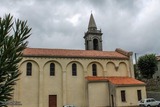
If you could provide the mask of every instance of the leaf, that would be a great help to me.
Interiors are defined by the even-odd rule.
[[[22,59],[22,54],[27,45],[27,39],[31,34],[30,35],[31,27],[30,29],[27,25],[27,21],[23,21],[19,19],[13,21],[13,15],[12,17],[9,13],[8,15],[5,15],[4,18],[0,18],[0,107],[7,107],[7,105],[5,105],[5,102],[9,101],[12,97],[14,88],[13,86],[15,85],[17,80],[19,80],[19,76],[22,74],[18,71],[18,64]]]

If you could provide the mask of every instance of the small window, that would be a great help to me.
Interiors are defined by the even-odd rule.
[[[139,101],[142,99],[141,90],[137,90],[137,94],[138,100]]]
[[[121,100],[122,102],[126,102],[126,98],[125,91],[123,89],[121,92]]]
[[[88,40],[87,39],[86,46],[86,50],[89,50]]]
[[[26,70],[26,74],[27,76],[31,76],[32,74],[32,65],[29,61],[27,64]]]
[[[96,64],[93,64],[92,67],[92,74],[93,76],[97,76],[97,68]]]
[[[74,62],[72,65],[72,76],[77,76],[77,66]]]
[[[55,76],[55,65],[56,64],[52,63],[50,65],[50,76]]]

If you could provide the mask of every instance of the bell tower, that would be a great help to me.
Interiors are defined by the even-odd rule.
[[[88,50],[97,50],[102,51],[102,35],[101,30],[97,30],[97,27],[93,16],[91,12],[89,23],[88,26],[88,30],[89,31],[85,32],[84,40],[85,38],[85,49]]]

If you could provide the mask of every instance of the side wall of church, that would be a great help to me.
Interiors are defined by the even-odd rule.
[[[87,84],[84,77],[88,76],[92,76],[92,64],[96,64],[97,66],[97,76],[126,76],[131,77],[130,64],[129,60],[122,60],[102,59],[70,58],[45,58],[39,57],[41,58],[31,57],[25,57],[21,62],[19,65],[19,69],[22,74],[15,88],[16,88],[14,98],[14,100],[20,101],[22,103],[22,107],[49,107],[49,95],[56,95],[57,99],[57,107],[61,107],[64,105],[68,104],[72,104],[76,106],[77,107],[82,107],[87,105],[88,104],[87,91]],[[27,76],[26,73],[26,65],[29,61],[32,65],[32,76]],[[55,76],[50,76],[50,63],[54,63],[55,65]],[[72,65],[73,63],[77,65],[77,76],[72,76]]]

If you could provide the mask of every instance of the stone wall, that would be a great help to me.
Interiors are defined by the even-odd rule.
[[[158,92],[156,91],[160,92],[160,79],[143,79],[142,81],[146,83],[146,90],[149,91],[155,91]]]
[[[159,101],[160,101],[160,92],[156,92],[151,91],[147,92],[147,98],[153,98]]]

